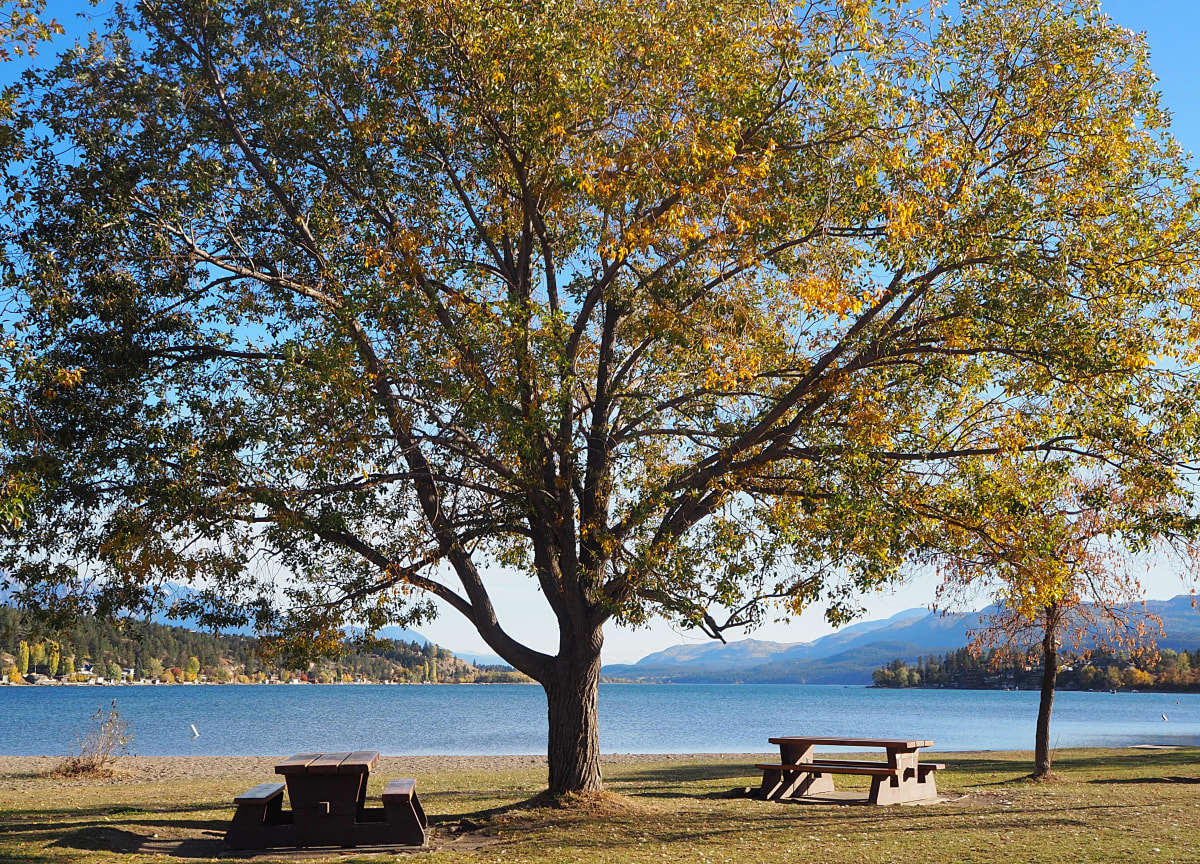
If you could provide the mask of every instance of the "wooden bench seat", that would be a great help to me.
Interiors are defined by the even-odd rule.
[[[410,801],[415,793],[416,780],[411,778],[395,778],[389,781],[382,794],[382,798],[386,805],[390,801]]]
[[[247,849],[264,848],[267,838],[273,833],[292,831],[291,814],[282,811],[285,783],[261,783],[233,799],[237,808],[226,834],[226,841],[231,849]]]
[[[235,804],[260,805],[266,804],[277,797],[281,797],[285,788],[285,783],[260,783],[233,799]]]
[[[428,821],[416,791],[416,780],[412,778],[394,778],[389,781],[382,794],[385,815],[390,828],[401,841],[408,845],[423,846],[427,840]]]

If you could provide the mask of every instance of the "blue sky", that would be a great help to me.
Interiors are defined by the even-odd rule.
[[[1177,139],[1193,154],[1200,153],[1200,95],[1197,56],[1200,51],[1200,0],[1105,0],[1101,8],[1120,25],[1146,34],[1152,53],[1152,67],[1158,77],[1165,104],[1173,112],[1173,130]],[[549,610],[525,577],[496,572],[491,583],[501,621],[518,638],[541,650],[555,652],[557,636]],[[612,627],[608,629],[604,654],[605,662],[632,662],[646,654],[683,641],[704,641],[704,637],[676,632],[664,623],[632,632]],[[102,15],[112,4],[105,2],[94,8],[84,0],[47,0],[47,14],[58,19],[69,32],[40,50],[43,62],[96,25],[76,17],[81,10],[88,16]],[[862,598],[869,618],[885,617],[906,608],[925,605],[933,597],[934,576],[919,578],[897,591]],[[456,613],[448,609],[437,621],[419,629],[440,644],[459,652],[487,652],[487,648],[471,626]],[[771,624],[751,634],[756,638],[788,642],[807,641],[831,631],[816,608],[788,624]],[[1167,598],[1186,589],[1169,565],[1152,568],[1144,577],[1148,597]],[[19,61],[0,68],[0,85],[9,81],[25,64]]]

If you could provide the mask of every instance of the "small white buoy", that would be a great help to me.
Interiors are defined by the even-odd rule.
[[[1168,719],[1167,715],[1163,714],[1161,715],[1163,720],[1164,721],[1168,721]]]
[[[200,733],[198,731],[195,724],[191,724],[191,729],[193,734],[192,737],[194,738],[198,738]],[[1165,717],[1164,715],[1164,719],[1166,719]]]

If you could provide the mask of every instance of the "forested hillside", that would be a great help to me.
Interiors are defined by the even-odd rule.
[[[388,640],[369,651],[348,649],[342,657],[326,659],[303,669],[287,669],[261,656],[257,639],[248,636],[215,634],[142,621],[122,627],[91,617],[84,617],[68,632],[47,635],[34,630],[27,616],[14,608],[0,607],[0,662],[7,679],[30,673],[56,677],[80,677],[86,668],[108,680],[149,679],[172,683],[180,681],[243,682],[297,679],[323,683],[352,680],[415,682],[432,681],[482,682],[507,680],[512,676],[501,670],[475,667],[455,657],[451,652],[429,643]]]
[[[1149,690],[1192,691],[1200,690],[1200,649],[1190,652],[1166,649],[1137,657],[1096,650],[1083,654],[1061,653],[1057,689],[1070,690],[1107,690],[1123,688]],[[939,656],[929,655],[913,664],[897,659],[875,671],[872,678],[877,687],[941,687],[965,689],[1038,688],[1042,675],[1040,658],[1035,654],[1017,657],[997,651],[974,654],[964,648]]]

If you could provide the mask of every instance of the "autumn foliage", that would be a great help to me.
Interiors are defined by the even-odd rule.
[[[14,411],[2,434],[5,477],[31,491],[30,517],[6,538],[2,562],[17,597],[52,614],[144,612],[170,581],[197,589],[178,609],[218,625],[250,621],[292,655],[337,645],[345,623],[419,622],[438,603],[468,617],[494,651],[547,688],[551,790],[600,788],[596,702],[604,622],[664,618],[714,634],[821,603],[835,622],[854,615],[858,597],[961,539],[945,521],[974,486],[986,504],[994,462],[1053,464],[1063,477],[1094,471],[1153,506],[1159,529],[1187,528],[1179,460],[1193,442],[1196,185],[1158,100],[1145,44],[1088,5],[1044,0],[961,2],[952,16],[909,3],[619,2],[478,3],[455,0],[295,3],[144,0],[113,12],[106,31],[25,80],[7,186],[3,384]],[[488,589],[498,567],[529,576],[561,631],[556,654],[528,649],[516,621],[499,621]]]

